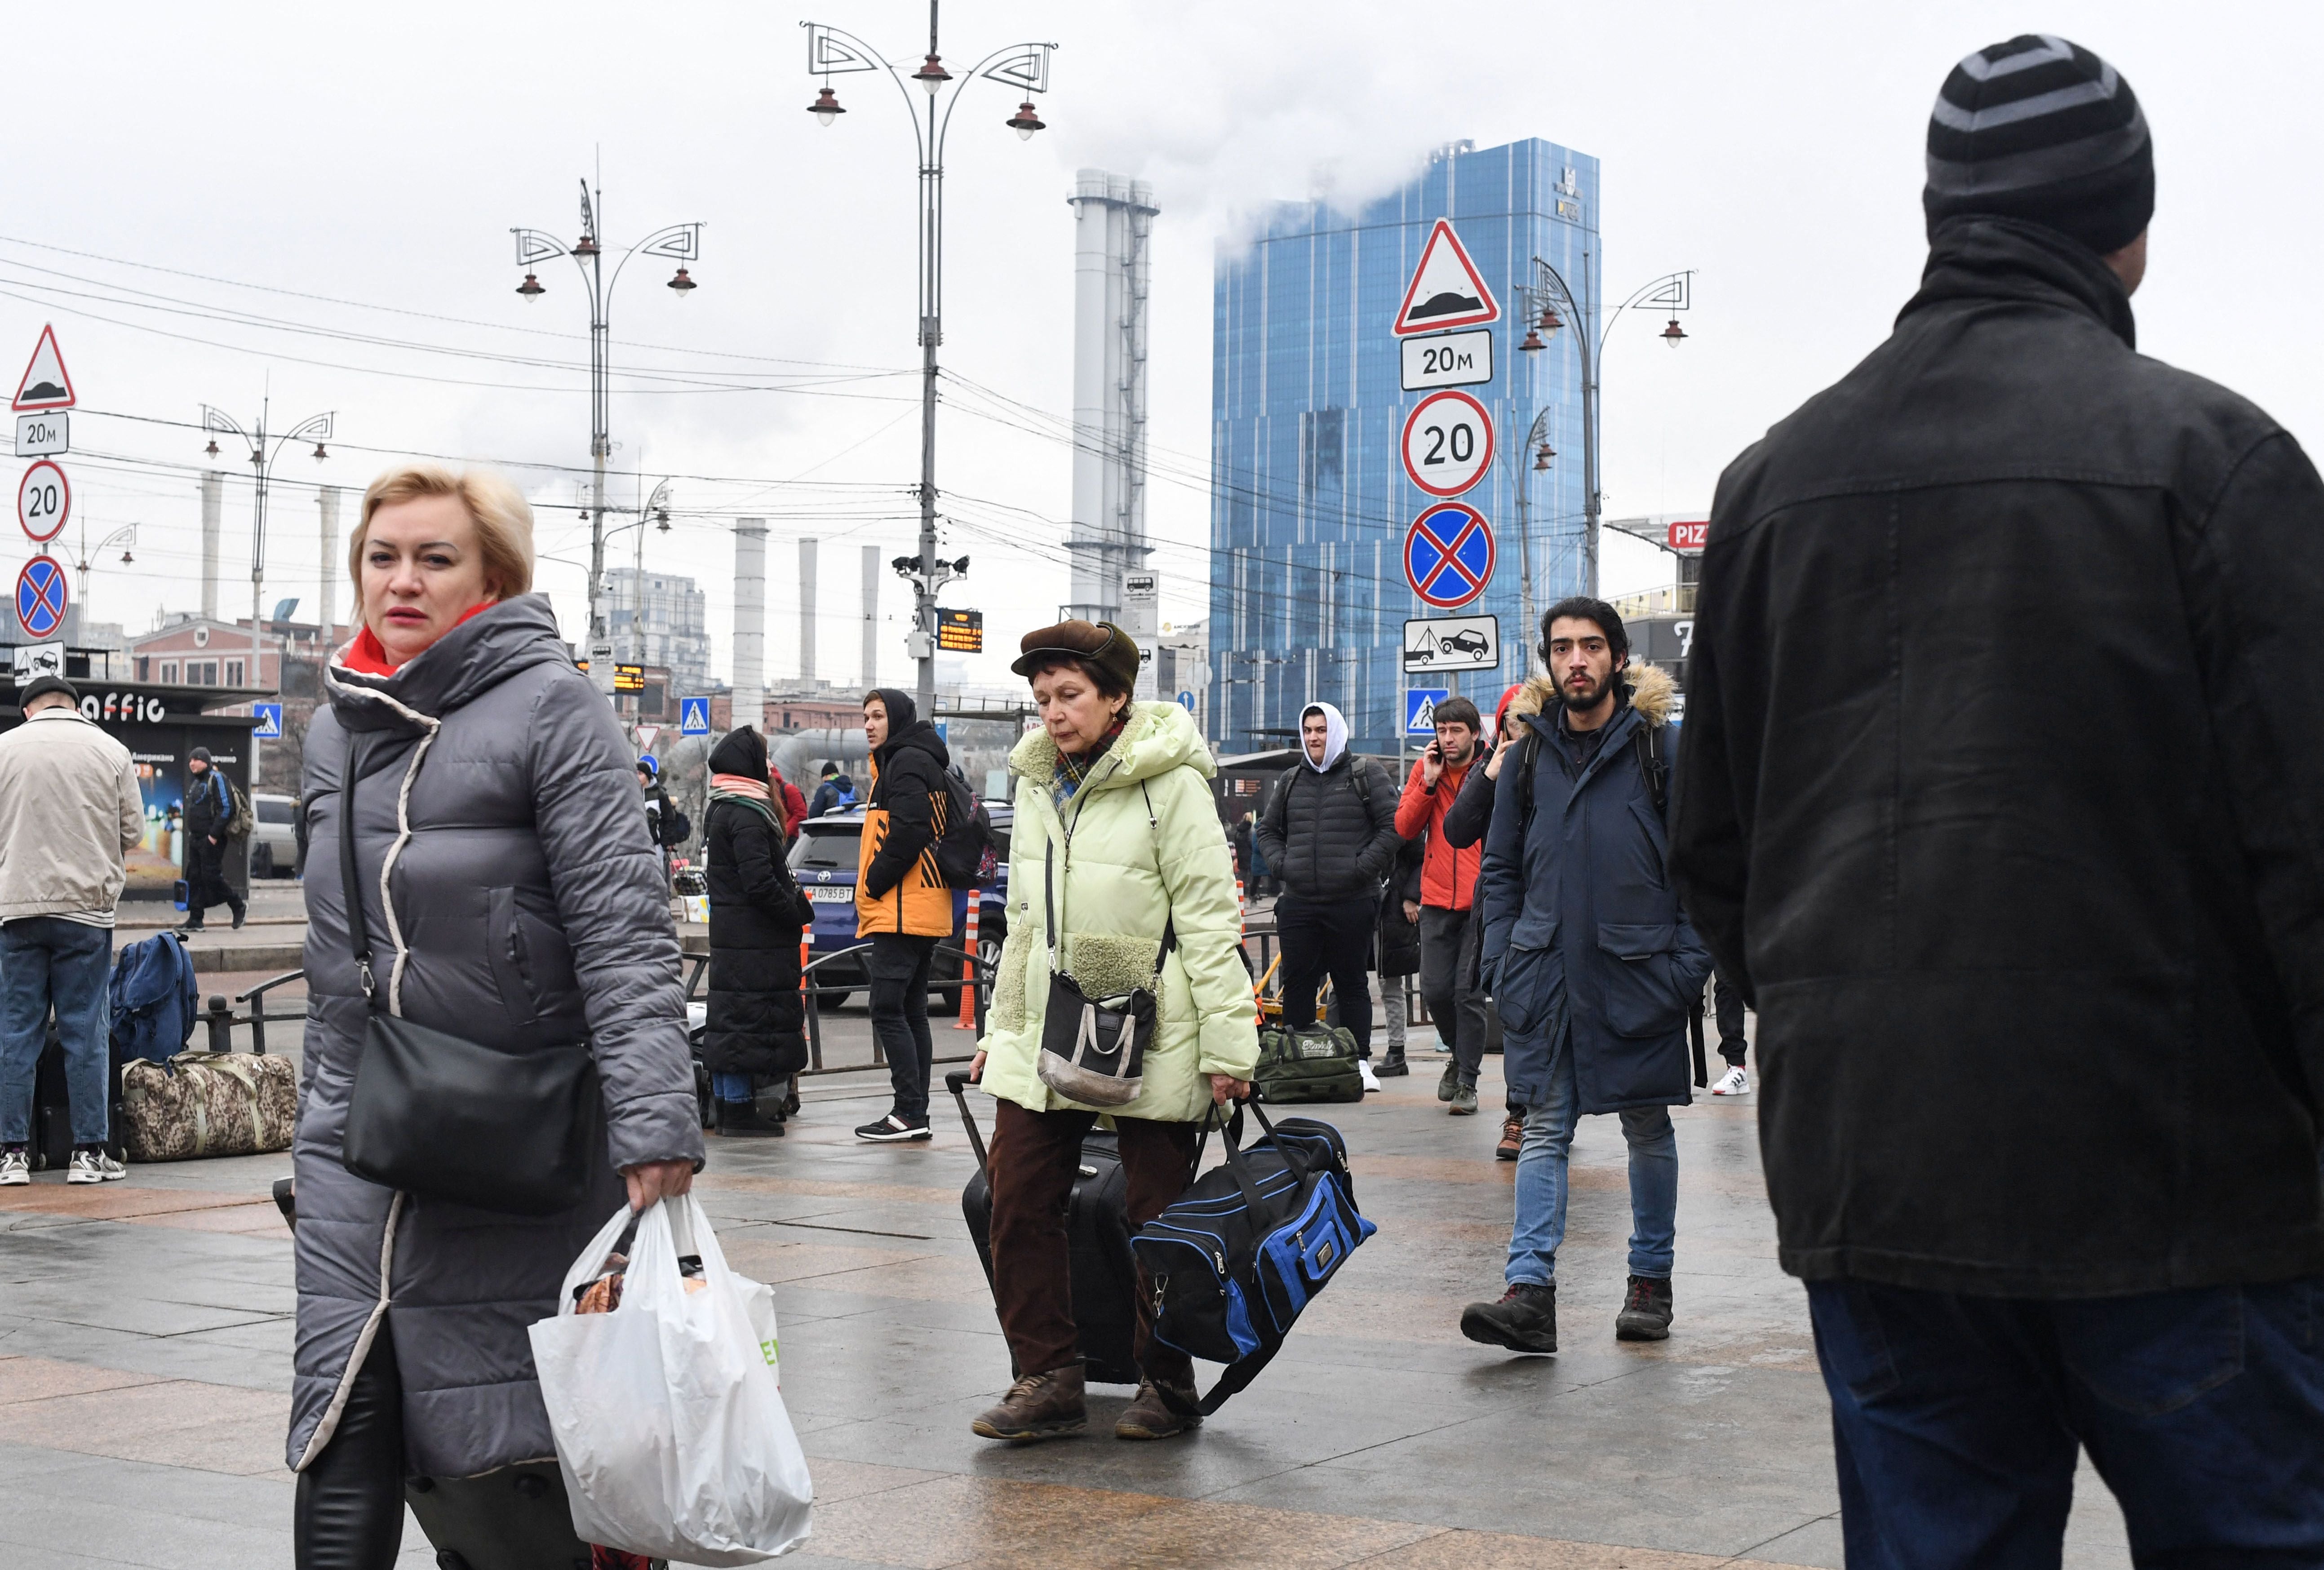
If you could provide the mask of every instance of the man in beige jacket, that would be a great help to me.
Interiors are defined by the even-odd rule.
[[[76,689],[60,677],[32,679],[18,695],[26,722],[0,737],[0,1187],[30,1182],[28,1147],[35,1074],[52,1005],[65,1059],[74,1145],[67,1182],[97,1183],[124,1176],[124,1167],[106,1152],[110,1100],[107,991],[115,905],[125,882],[124,855],[143,836],[143,801],[129,750],[82,716]]]

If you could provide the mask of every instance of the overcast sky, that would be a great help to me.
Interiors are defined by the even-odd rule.
[[[910,550],[918,460],[911,141],[895,90],[861,76],[836,80],[851,113],[827,131],[809,117],[802,16],[852,29],[900,60],[924,48],[926,5],[839,0],[826,6],[465,4],[28,6],[12,15],[9,199],[0,211],[0,349],[13,372],[52,320],[81,398],[68,467],[89,540],[136,522],[136,563],[100,562],[88,614],[136,628],[198,603],[199,405],[216,403],[250,424],[270,392],[277,429],[325,409],[340,421],[329,461],[281,460],[265,596],[316,605],[318,481],[351,487],[410,453],[508,464],[540,507],[541,586],[578,635],[587,534],[575,518],[587,454],[586,309],[569,263],[543,269],[544,299],[520,301],[509,227],[575,232],[578,179],[602,163],[606,240],[620,245],[681,219],[706,224],[693,298],[671,298],[667,263],[641,258],[613,297],[618,489],[677,478],[678,526],[646,539],[647,565],[696,576],[709,593],[718,672],[726,665],[733,515],[770,519],[770,679],[798,672],[796,539],[822,539],[820,675],[857,679],[858,546]],[[2300,265],[2318,240],[2312,66],[2324,22],[2308,6],[2144,4],[1561,6],[1378,3],[954,4],[945,6],[944,55],[954,70],[1018,39],[1057,42],[1046,133],[1023,144],[1002,125],[1015,97],[989,81],[964,96],[951,134],[945,365],[963,378],[940,420],[939,480],[972,575],[946,601],[983,607],[996,648],[1063,602],[1071,456],[1055,424],[1071,414],[1072,172],[1099,165],[1156,187],[1149,520],[1169,620],[1204,613],[1213,257],[1268,200],[1329,191],[1353,202],[1406,179],[1436,143],[1539,136],[1600,157],[1607,294],[1677,267],[1698,270],[1687,345],[1666,352],[1643,316],[1619,325],[1606,362],[1606,487],[1610,515],[1699,509],[1733,454],[1874,346],[1914,285],[1924,248],[1918,197],[1925,115],[1947,68],[1971,48],[2030,29],[2062,32],[2120,67],[2154,128],[2160,204],[2139,314],[2141,348],[2238,388],[2305,438],[2324,417]],[[224,609],[248,614],[250,500],[239,476],[227,499]],[[1609,592],[1667,581],[1670,559],[1621,541],[1608,549]],[[881,676],[902,678],[903,585],[883,576]],[[1004,658],[984,657],[974,676],[1006,681]]]

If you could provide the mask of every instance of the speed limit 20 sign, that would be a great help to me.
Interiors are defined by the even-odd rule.
[[[1456,496],[1474,487],[1489,470],[1493,455],[1494,439],[1489,414],[1479,401],[1464,392],[1445,389],[1422,400],[1406,419],[1402,436],[1403,465],[1413,484],[1433,496]]]
[[[71,498],[69,482],[60,466],[44,458],[29,466],[20,483],[18,511],[20,524],[29,538],[36,543],[47,543],[62,531],[69,514]]]

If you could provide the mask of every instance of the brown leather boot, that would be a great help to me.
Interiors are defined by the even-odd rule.
[[[1021,1377],[1012,1385],[1001,1400],[972,1421],[973,1432],[982,1437],[1017,1442],[1027,1442],[1082,1433],[1086,1426],[1084,1367],[1078,1362],[1056,1370]]]
[[[1167,1438],[1199,1427],[1202,1421],[1201,1417],[1180,1415],[1165,1403],[1157,1390],[1156,1381],[1149,1377],[1141,1381],[1137,1396],[1118,1418],[1115,1432],[1117,1438],[1126,1440],[1152,1440]],[[1199,1398],[1192,1387],[1173,1386],[1173,1392],[1191,1407]]]

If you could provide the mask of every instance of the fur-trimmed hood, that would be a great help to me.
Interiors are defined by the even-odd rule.
[[[1216,766],[1187,709],[1172,702],[1136,702],[1121,732],[1082,785],[1083,790],[1132,783],[1152,779],[1181,764],[1191,766],[1205,780],[1216,775]],[[1013,775],[1046,782],[1056,774],[1058,748],[1044,729],[1026,735],[1010,753],[1008,767]]]
[[[1633,661],[1622,670],[1623,701],[1638,710],[1644,723],[1655,725],[1668,725],[1676,687],[1674,679],[1660,668]],[[1545,677],[1529,677],[1508,708],[1511,716],[1538,715],[1558,700],[1556,686]]]

